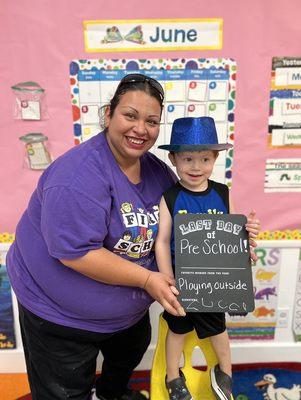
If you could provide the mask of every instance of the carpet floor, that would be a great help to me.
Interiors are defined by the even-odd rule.
[[[246,364],[233,366],[233,375],[234,385],[233,394],[235,400],[301,400],[301,363],[273,363],[271,364]],[[0,374],[0,400],[31,400],[26,374]],[[140,390],[149,391],[150,381],[150,371],[136,371],[133,376],[131,382],[132,388]]]

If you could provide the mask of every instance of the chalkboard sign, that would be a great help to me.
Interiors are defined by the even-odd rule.
[[[248,234],[245,228],[247,220],[244,215],[228,214],[178,214],[175,218],[174,228],[175,242],[175,267],[176,285],[180,293],[178,299],[186,311],[193,312],[249,312],[254,310],[254,301],[251,264],[249,250]]]

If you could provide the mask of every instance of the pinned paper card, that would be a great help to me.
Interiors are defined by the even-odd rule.
[[[21,118],[24,120],[39,120],[41,119],[40,112],[40,102],[38,101],[30,101],[24,100],[20,102],[21,106]]]
[[[215,81],[211,81],[209,84],[209,100],[225,100],[227,97],[227,82],[221,81],[223,82]]]
[[[172,124],[173,123],[175,119],[184,117],[185,115],[185,106],[184,104],[180,105],[173,104],[169,104],[167,108],[166,118],[166,122],[170,124]]]
[[[117,88],[119,82],[117,81],[110,81],[106,82],[100,82],[100,95],[103,102],[107,104],[110,102],[114,95]],[[98,101],[99,103],[100,98],[99,96]]]
[[[167,81],[165,85],[165,100],[166,102],[170,101],[175,102],[180,101],[184,102],[185,98],[185,82],[181,81]]]
[[[92,137],[99,133],[100,131],[99,127],[96,125],[89,125],[91,126],[87,126],[83,127],[82,131],[82,135],[84,139],[88,139]]]
[[[198,117],[205,116],[206,114],[206,109],[205,104],[188,104],[187,109],[186,116],[189,117]]]
[[[165,126],[165,130],[164,134],[165,142],[161,144],[171,143],[170,142],[171,138],[172,126],[173,125],[167,124]],[[165,153],[166,155],[166,150]]]
[[[99,121],[99,110],[98,105],[84,105],[81,107],[81,111],[82,123],[85,124],[97,124]]]
[[[219,143],[223,143],[227,142],[228,131],[228,127],[226,122],[218,122],[214,125],[216,125],[216,128],[218,137],[218,141]]]
[[[254,301],[252,275],[249,247],[248,234],[245,228],[247,219],[244,215],[224,214],[213,214],[215,210],[211,210],[212,214],[176,214],[174,227],[175,241],[175,264],[176,286],[180,293],[178,299],[186,311],[193,312],[248,312],[254,310]]]
[[[79,95],[81,104],[96,103],[98,103],[100,99],[100,87],[99,83],[92,85],[91,86],[91,81],[80,81],[78,82],[79,88]]]
[[[205,101],[206,99],[206,94],[207,84],[206,82],[192,81],[190,81],[188,87],[188,92],[187,99],[190,101]]]
[[[209,103],[208,108],[208,116],[212,117],[216,122],[222,121],[226,121],[227,115],[227,107],[226,103],[221,103],[215,102],[217,103]]]

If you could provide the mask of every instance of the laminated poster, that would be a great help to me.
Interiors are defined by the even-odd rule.
[[[227,315],[227,327],[229,336],[231,340],[241,341],[250,340],[274,340],[277,316],[277,301],[279,277],[281,261],[281,249],[275,248],[257,248],[254,250],[258,257],[256,265],[252,266],[253,282],[254,288],[255,310],[245,315]]]
[[[287,158],[285,159],[266,159],[266,165],[265,178],[264,191],[268,193],[271,192],[301,192],[301,158]]]
[[[297,275],[296,284],[296,288],[294,305],[293,326],[293,330],[296,342],[297,341],[301,341],[301,251],[300,249],[299,258]]]
[[[0,248],[0,350],[11,349],[16,348],[16,341],[14,327],[14,319],[11,288],[8,277],[6,269],[5,261],[7,250]]]
[[[273,57],[272,62],[271,87],[270,94],[270,107],[268,133],[268,145],[272,148],[301,148],[301,57]]]

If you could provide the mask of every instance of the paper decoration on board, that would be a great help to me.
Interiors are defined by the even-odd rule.
[[[101,20],[83,21],[84,28],[85,50],[91,52],[146,51],[156,51],[160,50],[164,51],[177,50],[221,49],[223,36],[223,20],[220,18],[212,18],[208,19],[198,18],[192,18],[188,19],[158,19],[136,20]]]
[[[14,119],[29,120],[43,120],[48,118],[45,96],[45,90],[36,82],[29,81],[27,82],[21,82],[16,84],[11,87],[15,96]]]
[[[146,43],[143,39],[143,32],[142,27],[143,26],[139,25],[130,30],[130,32],[124,36],[124,39],[130,42],[141,44],[143,44],[142,45]]]
[[[276,314],[278,297],[279,277],[281,261],[281,250],[278,248],[256,248],[254,252],[258,255],[258,260],[252,268],[253,281],[254,289],[255,307],[254,311],[244,316],[227,316],[227,328],[230,339],[235,341],[256,340],[273,340],[274,338],[277,318]]]
[[[174,226],[175,248],[175,272],[176,286],[179,291],[178,299],[186,312],[245,312],[254,310],[254,300],[248,234],[245,228],[247,219],[244,215],[224,214],[178,214],[175,218]]]
[[[266,192],[301,192],[301,158],[295,159],[289,158],[287,159],[266,159],[266,166],[265,179],[264,190]]]
[[[8,277],[6,269],[5,260],[8,249],[8,245],[1,245],[5,247],[0,247],[0,350],[12,349],[16,348],[16,340],[14,326],[14,318],[12,300],[11,288]]]
[[[301,57],[273,57],[272,62],[271,89],[270,94],[269,132],[268,139],[269,147],[275,148],[301,148]]]
[[[301,340],[301,251],[300,249],[299,256],[298,267],[296,283],[296,288],[294,305],[293,324],[293,331],[295,338],[296,341],[300,342]]]
[[[105,37],[104,38],[101,42],[104,43],[115,43],[123,40],[123,39],[117,26],[114,26],[107,28]]]
[[[36,170],[41,170],[45,169],[50,165],[51,161],[51,157],[46,144],[48,137],[40,133],[29,133],[18,138],[25,143],[25,156],[29,169]]]
[[[230,59],[147,59],[143,60],[131,59],[109,60],[103,59],[75,60],[70,63],[70,75],[75,144],[82,142],[100,132],[101,128],[99,122],[102,107],[109,103],[114,94],[120,79],[129,73],[143,73],[158,80],[162,85],[165,91],[165,103],[161,121],[160,134],[156,144],[151,151],[164,161],[170,163],[166,152],[158,149],[158,145],[170,142],[171,127],[174,119],[187,116],[211,116],[215,118],[219,142],[234,143],[234,125],[236,62]],[[231,186],[232,174],[233,148],[228,151],[222,152],[218,158],[214,170],[213,179]]]

